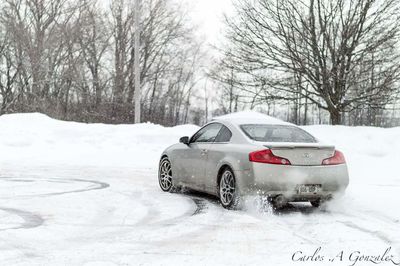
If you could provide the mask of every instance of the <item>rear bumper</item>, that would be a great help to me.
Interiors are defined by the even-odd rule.
[[[293,201],[303,201],[318,198],[329,198],[339,193],[343,193],[349,184],[349,179],[347,165],[345,164],[329,166],[304,166],[282,165],[277,165],[257,163],[250,163],[250,169],[236,173],[238,186],[242,194],[247,194],[262,193],[270,196],[283,195],[287,198]],[[298,185],[321,185],[321,191],[313,194],[298,194],[297,189]]]
[[[324,191],[316,193],[310,194],[303,194],[301,195],[296,193],[298,192],[295,191],[268,191],[270,192],[265,192],[265,195],[272,197],[279,196],[277,195],[282,195],[286,201],[293,202],[300,202],[314,200],[321,200],[326,201],[338,196],[339,192],[340,191]]]

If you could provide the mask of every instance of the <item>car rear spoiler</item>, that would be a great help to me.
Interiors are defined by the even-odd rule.
[[[327,150],[334,150],[335,148],[336,147],[331,145],[327,145],[312,143],[263,143],[263,147],[264,146],[271,149],[308,149]]]

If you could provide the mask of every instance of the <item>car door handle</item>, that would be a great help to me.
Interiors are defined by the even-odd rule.
[[[201,149],[201,154],[202,156],[207,155],[208,151],[209,150],[204,149],[202,151]]]

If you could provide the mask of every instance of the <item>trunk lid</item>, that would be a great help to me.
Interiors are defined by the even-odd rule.
[[[263,145],[270,149],[274,155],[284,158],[288,159],[292,165],[313,166],[322,165],[322,162],[324,159],[332,157],[334,155],[335,147],[330,145],[325,145],[317,143],[269,143]]]

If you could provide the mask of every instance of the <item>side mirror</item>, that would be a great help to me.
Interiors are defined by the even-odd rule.
[[[187,145],[189,144],[189,137],[185,136],[186,137],[181,137],[179,141],[179,142],[184,144]]]

